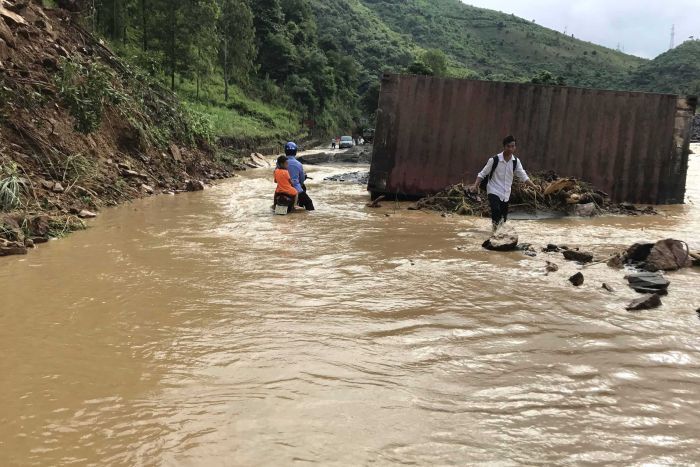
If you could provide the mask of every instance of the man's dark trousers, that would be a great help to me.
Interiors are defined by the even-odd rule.
[[[492,194],[488,194],[488,197],[491,211],[491,215],[494,228],[498,226],[502,222],[506,222],[508,215],[509,203],[501,201],[497,195]]]
[[[303,191],[298,193],[298,200],[297,202],[298,206],[303,207],[308,211],[312,211],[316,209],[315,208],[313,202],[308,195],[306,191],[306,185],[302,184]]]

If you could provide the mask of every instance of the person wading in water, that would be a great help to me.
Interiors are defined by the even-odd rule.
[[[507,221],[512,184],[515,177],[533,187],[539,189],[529,178],[522,165],[521,161],[515,156],[516,146],[516,139],[512,136],[507,136],[503,141],[503,152],[490,158],[483,169],[479,174],[471,190],[478,193],[479,189],[486,189],[488,197],[493,225],[494,233],[499,226]]]

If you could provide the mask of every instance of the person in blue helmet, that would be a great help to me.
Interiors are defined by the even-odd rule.
[[[310,198],[307,193],[306,187],[304,183],[307,177],[304,171],[303,166],[296,158],[298,147],[294,142],[288,142],[285,146],[285,154],[287,157],[288,165],[288,169],[292,182],[293,187],[297,190],[298,196],[297,205],[309,211],[315,210],[313,202]]]

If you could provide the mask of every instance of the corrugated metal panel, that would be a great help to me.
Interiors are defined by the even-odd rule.
[[[613,200],[640,203],[682,203],[684,197],[691,121],[696,102],[671,95],[451,79],[417,76],[384,75],[382,83],[369,188],[371,192],[413,196],[436,192],[451,184],[461,181],[472,182],[489,157],[500,152],[503,137],[512,133],[518,140],[518,155],[529,172],[553,170],[563,176],[574,176],[588,181],[610,194]]]

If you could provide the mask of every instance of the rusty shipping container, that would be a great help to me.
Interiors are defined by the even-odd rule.
[[[652,204],[675,204],[684,202],[691,124],[697,103],[697,98],[680,98],[675,95],[614,91],[554,86],[437,78],[433,77],[385,74],[382,81],[369,186],[374,195],[418,196],[439,191],[448,185],[463,181],[472,183],[488,158],[500,152],[503,137],[512,133],[518,140],[518,154],[528,172],[553,170],[562,176],[572,176],[588,181],[610,194],[613,201]]]

